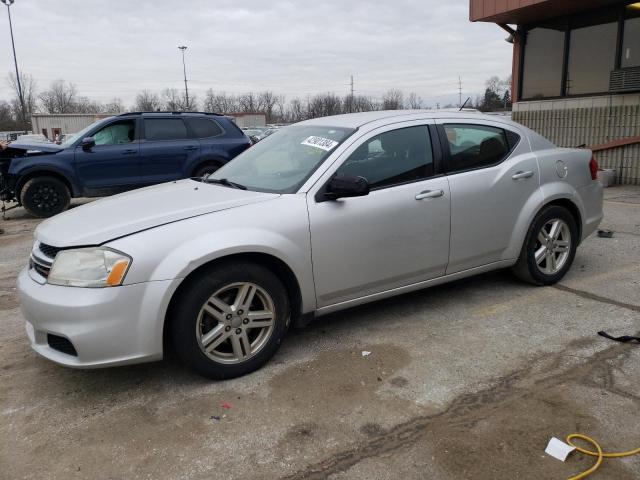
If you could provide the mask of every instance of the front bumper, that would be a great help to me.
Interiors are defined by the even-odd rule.
[[[110,288],[78,288],[36,283],[26,267],[18,276],[18,289],[27,332],[32,347],[36,352],[50,360],[69,367],[86,368],[96,368],[158,360],[162,358],[162,339],[165,314],[170,297],[177,286],[178,280],[157,281]],[[48,334],[66,338],[70,341],[77,352],[77,356],[58,351],[49,345]]]

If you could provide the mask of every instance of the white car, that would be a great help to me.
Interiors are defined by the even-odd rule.
[[[271,135],[208,177],[167,183],[96,201],[53,217],[38,227],[29,265],[20,273],[18,284],[27,331],[33,348],[45,357],[66,366],[89,368],[159,360],[168,345],[195,371],[212,378],[230,378],[258,369],[275,353],[291,323],[303,325],[316,316],[495,269],[511,267],[520,278],[539,285],[556,283],[569,270],[579,243],[596,229],[602,218],[602,187],[596,180],[597,164],[588,150],[558,148],[529,129],[503,118],[463,112],[398,111],[361,113],[316,119],[290,126]]]

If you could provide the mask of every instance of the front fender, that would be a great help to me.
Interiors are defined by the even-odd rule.
[[[183,278],[198,268],[212,261],[235,254],[250,253],[267,254],[285,263],[293,273],[299,285],[302,298],[302,307],[304,312],[315,310],[316,303],[311,262],[311,250],[306,202],[303,195],[286,195],[287,198],[243,206],[179,221],[140,232],[106,243],[111,247],[131,255],[133,259],[132,266],[126,277],[125,284]],[[278,214],[287,211],[286,215]]]
[[[71,187],[72,193],[75,197],[80,191],[80,187],[75,176],[75,172],[73,166],[73,157],[62,152],[58,154],[44,155],[37,155],[30,157],[26,157],[16,158],[12,160],[8,173],[16,178],[16,195],[24,183],[24,179],[36,173],[45,175],[48,173],[56,175],[66,180]]]

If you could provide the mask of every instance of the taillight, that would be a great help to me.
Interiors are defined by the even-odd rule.
[[[599,166],[594,155],[593,154],[589,163],[589,167],[591,175],[592,180],[596,180],[597,178],[597,174],[599,167]]]

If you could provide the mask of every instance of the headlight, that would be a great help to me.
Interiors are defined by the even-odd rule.
[[[80,287],[107,287],[121,285],[131,263],[132,259],[123,253],[105,248],[96,247],[60,251],[56,256],[47,280],[49,284]]]

